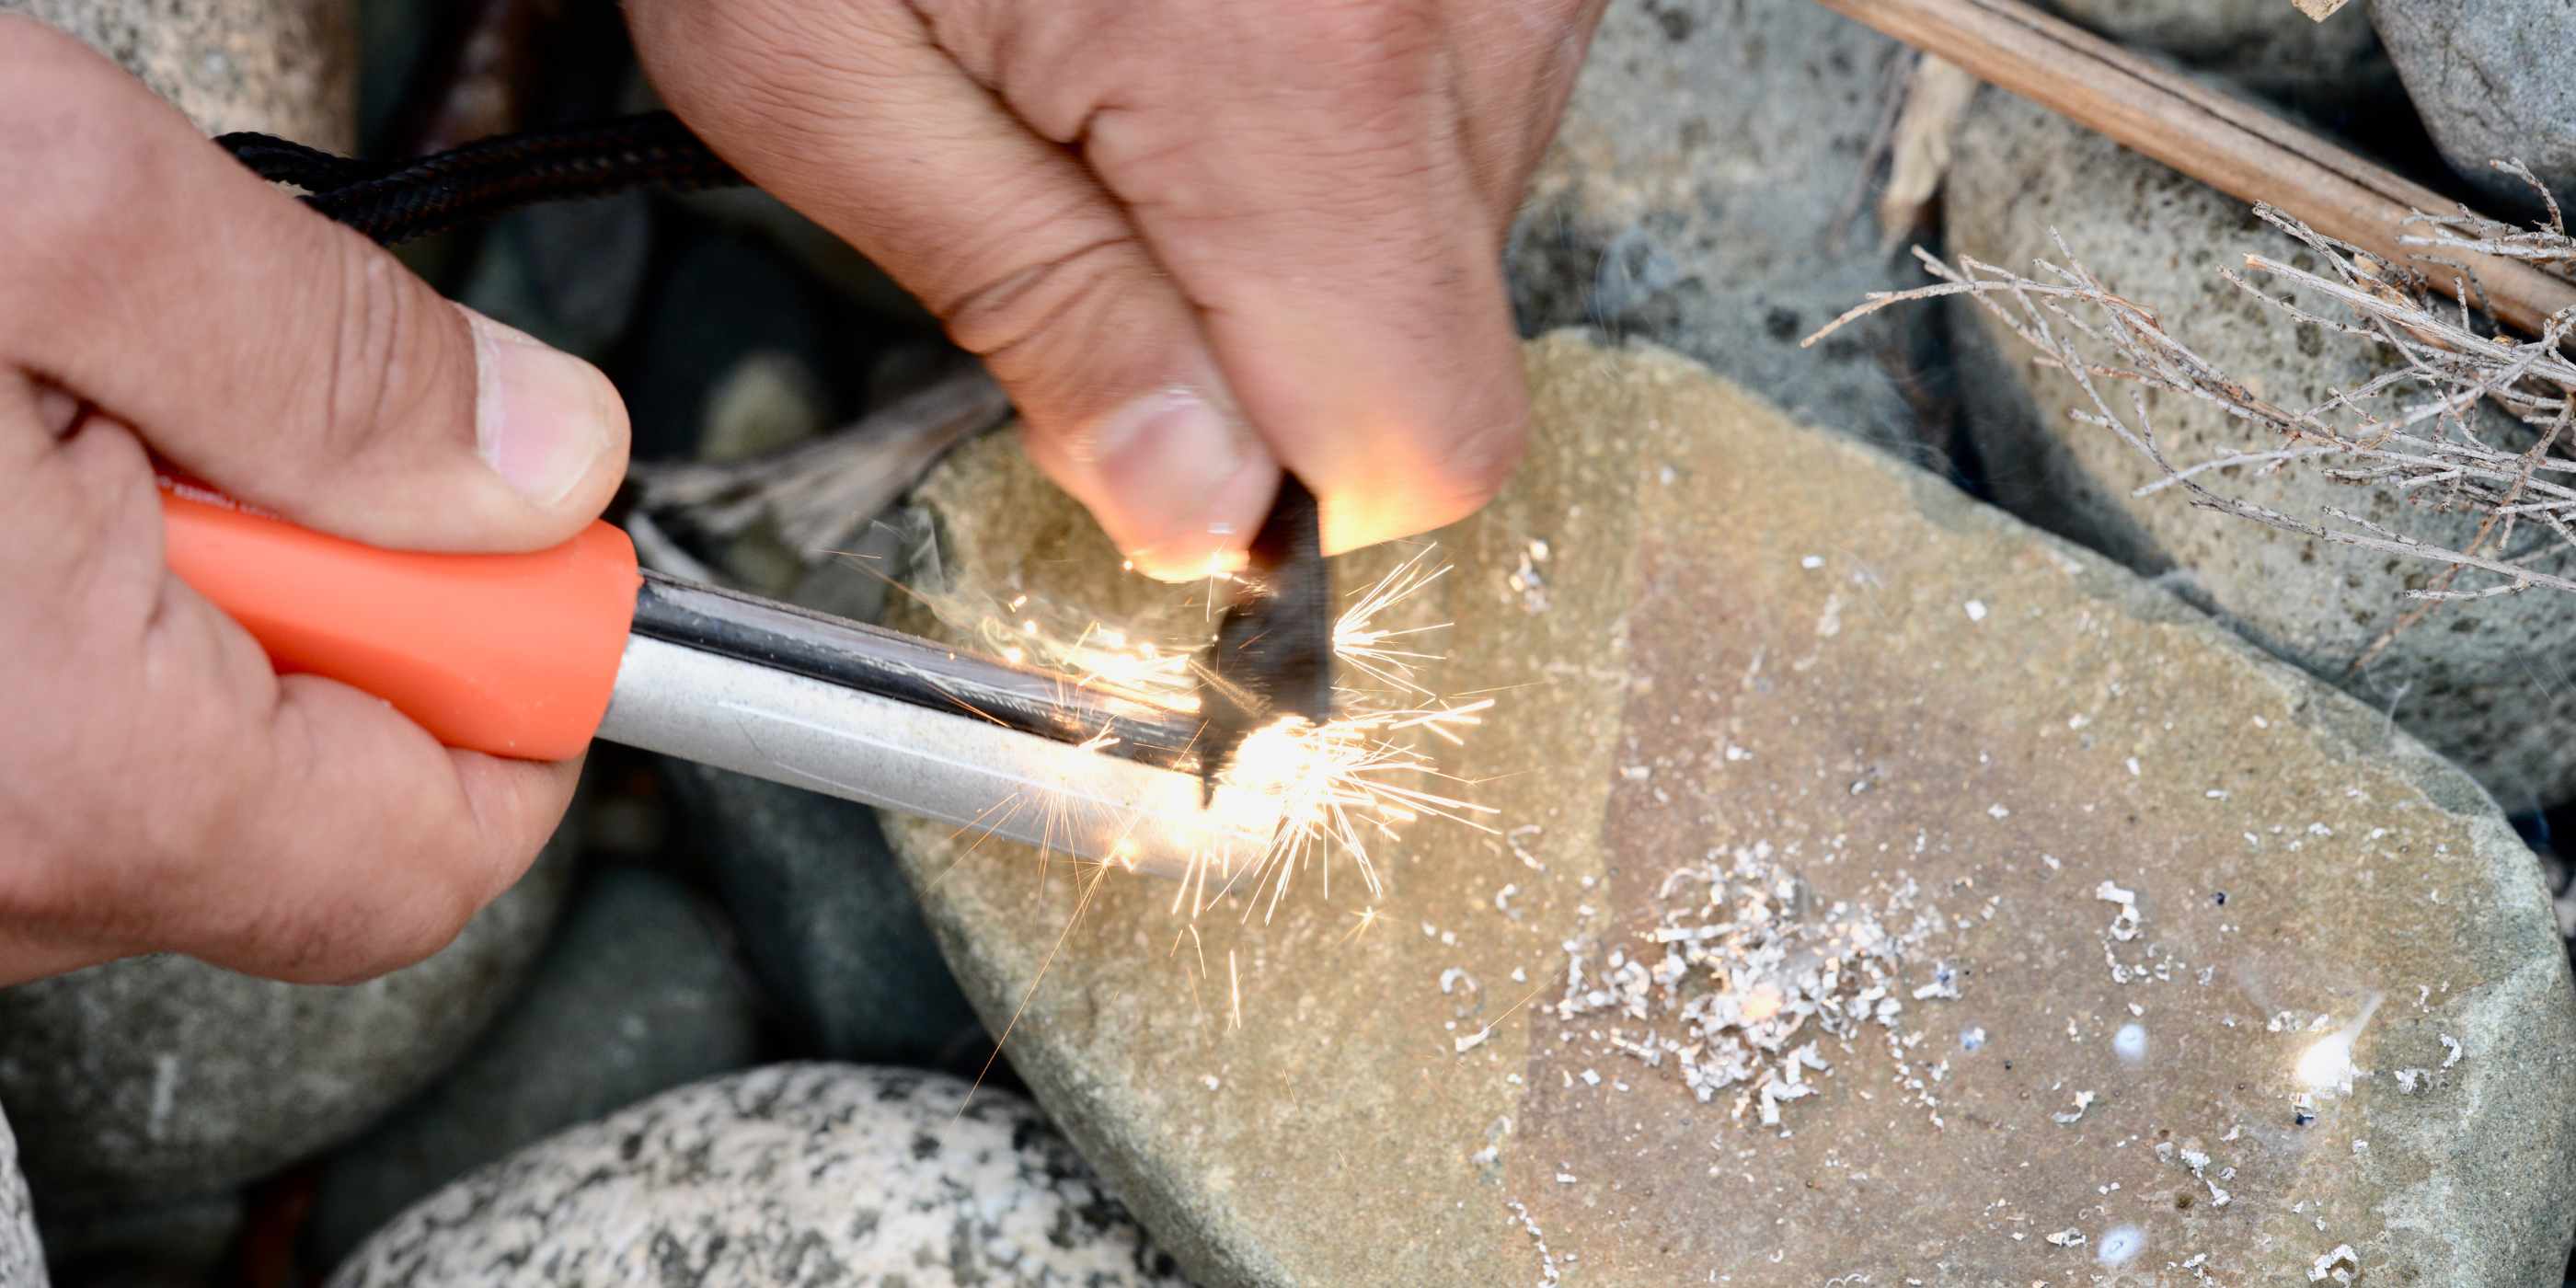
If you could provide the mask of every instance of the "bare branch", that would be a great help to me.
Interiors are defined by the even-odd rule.
[[[637,509],[679,521],[693,532],[730,537],[766,520],[789,548],[811,559],[821,559],[852,531],[881,512],[956,443],[1001,421],[1008,411],[1007,397],[979,364],[960,361],[932,383],[833,434],[750,460],[636,465]]]
[[[2031,277],[1962,257],[1955,265],[1916,248],[1934,285],[1872,295],[1806,340],[1810,345],[1859,318],[1896,304],[1961,297],[1984,309],[2033,349],[2038,363],[2066,373],[2081,395],[2069,418],[2112,433],[2154,464],[2160,477],[2133,490],[2141,497],[2179,488],[2194,505],[2321,541],[2391,554],[2438,568],[2428,583],[2406,593],[2416,602],[2352,663],[2366,666],[2401,633],[2443,603],[2504,597],[2537,588],[2575,593],[2576,446],[2576,363],[2564,346],[2576,329],[2576,307],[2548,317],[2528,341],[2491,325],[2474,283],[2439,287],[2422,272],[2323,234],[2271,207],[2255,213],[2314,255],[2314,271],[2262,254],[2246,254],[2243,268],[2283,294],[2269,293],[2233,270],[2221,274],[2296,324],[2370,351],[2387,370],[2307,408],[2270,403],[2168,332],[2154,310],[2110,291],[2053,234],[2062,262],[2037,261]],[[2306,468],[2337,484],[2387,490],[2412,513],[2478,516],[2475,533],[2456,548],[2457,518],[2445,518],[2440,541],[2325,505],[2312,515],[2290,515],[2221,489],[2229,476],[2261,476]],[[2524,229],[2468,213],[2412,217],[2408,244],[2523,260],[2556,273],[2576,269],[2576,246],[2554,201],[2518,162],[2497,165],[2542,190],[2548,217]],[[2247,442],[2185,467],[2167,459],[2145,396],[2150,389],[2186,397],[2248,427]],[[2531,525],[2537,537],[2515,545],[2517,525]]]

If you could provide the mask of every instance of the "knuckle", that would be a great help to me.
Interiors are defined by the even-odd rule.
[[[1344,0],[1295,6],[1286,47],[1310,75],[1329,85],[1343,112],[1368,118],[1430,91],[1442,31],[1438,15],[1424,5],[1373,0]]]
[[[1279,10],[1294,42],[1305,47],[1308,53],[1332,56],[1335,65],[1369,65],[1391,56],[1408,56],[1429,46],[1438,37],[1442,24],[1435,6],[1412,0],[1316,0]]]
[[[16,930],[41,932],[66,928],[83,904],[83,881],[76,875],[84,866],[70,860],[40,835],[30,844],[17,846],[5,862],[0,862],[0,925]]]
[[[683,115],[718,127],[794,123],[799,117],[825,111],[856,82],[895,75],[903,29],[919,27],[902,0],[874,0],[836,5],[766,4],[711,5],[680,0],[629,0],[640,53],[656,81]]]
[[[958,344],[988,360],[1006,382],[1047,366],[1063,344],[1092,342],[1082,337],[1111,333],[1093,330],[1090,324],[1103,322],[1125,295],[1143,251],[1130,233],[1112,232],[1052,250],[1039,260],[1000,264],[969,280],[976,283],[934,303]]]
[[[403,427],[433,422],[442,397],[452,397],[459,415],[470,400],[452,387],[468,378],[466,371],[447,369],[456,364],[437,328],[462,321],[432,314],[449,308],[425,291],[410,289],[399,263],[351,234],[334,229],[328,242],[331,264],[314,278],[328,294],[317,313],[325,328],[301,354],[289,354],[288,364],[305,364],[300,378],[289,385],[317,402],[303,419],[316,436],[304,455],[304,464],[328,468],[364,455]]]
[[[132,129],[116,91],[130,88],[106,80],[86,50],[30,19],[0,17],[0,117],[9,121],[0,136],[0,228],[0,255],[12,267],[0,277],[0,326],[14,333],[29,327],[59,325],[60,312],[96,284],[97,264],[117,262],[114,240],[166,165],[159,131]],[[66,46],[84,56],[81,60],[62,58]]]
[[[1433,474],[1450,517],[1462,517],[1481,508],[1501,493],[1520,464],[1526,449],[1528,430],[1526,405],[1516,398],[1508,410],[1471,421],[1436,462]]]

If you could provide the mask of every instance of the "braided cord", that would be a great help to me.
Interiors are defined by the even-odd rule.
[[[306,189],[305,201],[318,211],[382,244],[392,244],[491,219],[503,213],[543,202],[599,196],[639,187],[686,191],[742,185],[746,181],[668,112],[655,112],[596,123],[496,137],[402,163],[374,162],[341,157],[270,136],[248,132],[223,135],[215,141],[260,176]]]

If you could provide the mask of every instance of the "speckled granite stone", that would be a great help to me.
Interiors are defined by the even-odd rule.
[[[973,1284],[996,1288],[1114,1288],[1182,1283],[1120,1205],[1028,1101],[987,1087],[966,1100],[968,1083],[942,1075],[844,1065],[780,1065],[686,1087],[560,1135],[469,1176],[412,1208],[361,1248],[334,1276],[331,1288],[437,1288],[448,1285],[646,1284],[685,1288],[733,1285]]]
[[[349,0],[0,0],[0,13],[24,12],[67,32],[116,60],[211,134],[240,130],[263,131],[333,151],[351,151],[355,136],[355,42]]]
[[[18,1288],[45,1288],[47,1277],[40,1241],[35,1227],[29,1193],[18,1168],[16,1140],[5,1117],[0,1117],[0,1284]]]

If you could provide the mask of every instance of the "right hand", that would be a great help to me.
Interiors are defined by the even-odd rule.
[[[132,78],[81,45],[28,19],[0,16],[0,517],[0,986],[141,952],[174,951],[249,973],[316,983],[360,980],[428,956],[520,876],[564,813],[578,768],[451,751],[377,699],[314,676],[278,676],[254,639],[167,570],[152,453],[235,496],[309,527],[381,546],[437,551],[521,551],[566,541],[602,509],[623,474],[629,426],[615,392],[595,369],[448,303],[382,250],[251,175]]]
[[[1268,512],[1284,467],[1316,492],[1328,553],[1422,532],[1467,516],[1496,494],[1522,453],[1528,398],[1501,267],[1505,235],[1570,93],[1604,0],[627,0],[626,9],[646,69],[671,108],[743,173],[865,252],[943,317],[958,343],[984,357],[1024,417],[1033,460],[1090,509],[1140,570],[1184,578],[1236,560]]]

